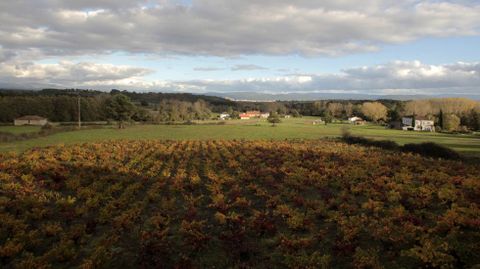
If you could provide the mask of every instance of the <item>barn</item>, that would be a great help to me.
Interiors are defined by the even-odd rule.
[[[31,115],[28,115],[24,116],[14,119],[14,124],[15,126],[28,125],[42,126],[47,124],[48,123],[48,119],[39,116]]]

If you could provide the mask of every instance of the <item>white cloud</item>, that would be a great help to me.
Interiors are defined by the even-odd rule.
[[[62,62],[55,64],[38,64],[30,63],[0,64],[0,80],[11,85],[20,85],[25,82],[40,87],[54,86],[67,88],[72,87],[103,89],[117,88],[131,90],[175,91],[201,93],[208,92],[266,92],[270,93],[305,92],[332,92],[378,94],[468,94],[478,94],[480,82],[480,63],[468,63],[462,62],[440,65],[430,65],[415,61],[408,62],[402,61],[396,61],[387,64],[346,69],[339,73],[323,74],[286,74],[282,76],[270,77],[256,77],[233,80],[189,80],[183,81],[151,80],[145,77],[153,71],[148,69],[130,66],[118,66],[106,64]]]
[[[207,72],[216,71],[225,70],[225,68],[213,67],[196,67],[192,69],[195,71]]]
[[[257,65],[251,64],[239,64],[241,65],[236,65],[231,68],[232,71],[244,71],[261,70],[267,70],[268,68]]]
[[[317,55],[335,55],[376,50],[384,44],[405,42],[424,37],[434,37],[478,35],[480,26],[480,4],[476,1],[421,1],[365,0],[360,4],[355,0],[300,1],[272,0],[257,1],[251,0],[234,1],[212,0],[193,0],[191,5],[181,5],[176,1],[106,1],[68,1],[52,0],[36,1],[0,1],[0,44],[5,49],[18,52],[33,49],[41,50],[45,55],[73,55],[119,51],[165,54],[178,54],[228,56],[258,54],[283,55],[288,54]]]
[[[6,64],[0,64],[0,79],[4,85],[23,85],[24,88],[27,85],[37,85],[41,87],[87,87],[101,85],[103,84],[108,85],[116,84],[123,85],[145,86],[143,77],[153,72],[148,69],[121,65],[101,64],[82,62],[76,63],[64,61],[56,64],[37,64],[29,62]]]
[[[53,0],[18,0],[14,1],[0,1],[0,77],[2,85],[76,87],[141,89],[202,92],[211,91],[258,91],[281,92],[316,91],[341,91],[382,93],[393,92],[441,93],[458,92],[476,93],[480,84],[479,63],[459,63],[439,65],[430,65],[419,62],[392,62],[387,64],[346,69],[334,74],[288,74],[275,77],[240,79],[236,80],[154,81],[145,77],[153,71],[142,67],[109,65],[89,62],[60,62],[56,64],[38,64],[40,60],[61,58],[78,59],[74,56],[91,56],[116,53],[174,56],[179,54],[230,57],[250,55],[327,55],[332,56],[377,50],[386,44],[397,44],[430,37],[472,36],[480,34],[480,2],[473,0],[363,0],[326,0],[322,1],[252,0],[233,1],[215,0],[192,0],[190,4],[184,4],[179,0],[89,0],[75,1]],[[226,63],[224,67],[194,67],[194,71],[205,72],[210,71],[265,70],[269,68],[253,64],[233,65]],[[286,70],[276,69],[277,72],[299,72],[294,69]]]

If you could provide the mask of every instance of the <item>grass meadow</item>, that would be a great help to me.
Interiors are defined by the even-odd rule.
[[[251,120],[233,120],[221,125],[215,124],[174,125],[133,125],[121,130],[112,126],[96,129],[89,129],[59,133],[48,136],[28,140],[5,143],[0,143],[0,152],[14,151],[20,152],[33,147],[42,147],[60,144],[67,145],[88,142],[98,142],[110,140],[146,140],[150,139],[169,140],[232,140],[236,139],[255,140],[311,139],[332,138],[340,136],[343,127],[347,127],[352,134],[364,136],[370,138],[391,140],[401,144],[409,143],[434,142],[444,145],[464,154],[480,156],[480,135],[469,135],[436,133],[416,132],[386,129],[381,126],[372,125],[358,126],[343,124],[313,125],[313,117],[298,118],[283,119],[281,123],[274,127],[263,119]],[[38,131],[39,127],[28,127],[0,126],[0,132],[9,132],[17,134],[24,132],[33,132]]]
[[[0,126],[0,132],[12,133],[13,134],[32,133],[40,131],[40,126]]]

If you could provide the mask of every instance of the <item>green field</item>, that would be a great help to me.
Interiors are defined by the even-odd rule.
[[[355,126],[343,124],[313,125],[312,121],[316,118],[307,117],[298,119],[285,119],[274,128],[264,120],[253,120],[245,121],[239,120],[229,121],[224,125],[140,125],[130,126],[122,130],[110,127],[58,133],[53,135],[29,140],[6,143],[0,143],[0,152],[13,151],[20,152],[33,147],[41,147],[58,144],[73,144],[87,142],[93,142],[122,139],[131,140],[160,139],[180,140],[241,139],[255,140],[260,139],[315,139],[329,137],[339,137],[342,127],[347,126],[354,135],[360,135],[371,138],[392,140],[400,144],[431,141],[441,144],[470,155],[480,155],[480,135],[459,135],[436,133],[425,133],[385,129],[384,127],[371,125],[361,126]],[[20,133],[36,127],[0,127],[0,131],[5,130],[15,133]]]
[[[39,126],[0,126],[0,132],[12,133],[13,134],[31,133],[40,131],[41,127]]]

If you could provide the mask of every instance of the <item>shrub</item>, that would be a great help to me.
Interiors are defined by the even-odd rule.
[[[406,144],[402,147],[402,151],[416,153],[425,156],[438,158],[451,159],[461,159],[460,155],[455,151],[451,149],[433,142],[424,142],[426,143],[414,144]]]
[[[187,125],[196,125],[196,122],[193,121],[189,119],[189,120],[186,121],[182,124]]]
[[[450,132],[455,131],[459,128],[460,124],[460,118],[454,114],[447,114],[443,115],[443,121],[442,126],[445,131],[449,131]]]
[[[0,142],[7,142],[14,141],[16,137],[15,135],[7,132],[0,132]]]
[[[49,130],[54,128],[54,127],[51,123],[47,123],[41,127],[41,130]]]
[[[363,137],[359,136],[355,136],[351,135],[347,128],[342,128],[342,140],[349,144],[358,144],[366,146],[371,146],[380,148],[388,150],[394,150],[419,154],[423,156],[430,157],[456,160],[461,159],[461,156],[455,151],[451,149],[433,142],[429,142],[417,144],[406,144],[403,146],[399,146],[396,142],[389,140],[376,140]]]
[[[399,145],[395,142],[390,140],[379,140],[369,139],[364,137],[351,135],[347,128],[342,128],[342,140],[349,144],[361,144],[361,145],[378,147],[380,148],[390,150],[395,150],[399,149]]]

